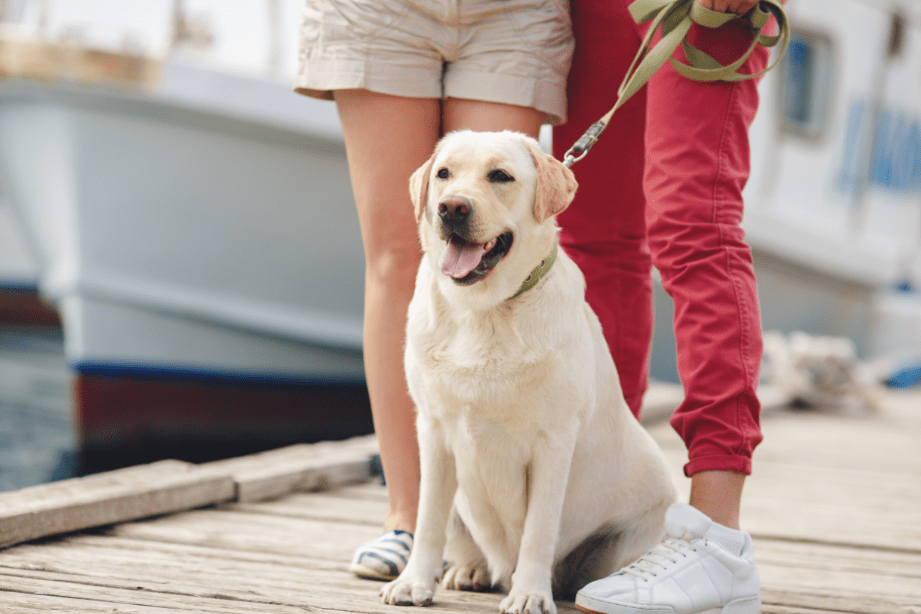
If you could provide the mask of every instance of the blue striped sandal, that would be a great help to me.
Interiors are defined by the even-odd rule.
[[[360,577],[365,578],[383,580],[391,580],[396,579],[405,567],[413,545],[413,534],[405,531],[393,530],[385,533],[371,542],[359,546],[356,550],[349,568],[351,572]]]

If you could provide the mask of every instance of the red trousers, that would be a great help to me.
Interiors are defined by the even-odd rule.
[[[580,184],[574,202],[558,219],[562,228],[561,243],[586,274],[587,299],[600,318],[629,406],[638,417],[647,382],[653,322],[651,265],[659,270],[664,288],[674,301],[678,367],[686,397],[670,421],[688,447],[687,476],[703,470],[731,470],[750,474],[752,452],[762,439],[759,423],[760,405],[756,395],[762,349],[760,314],[751,254],[740,227],[743,210],[742,192],[750,169],[748,130],[759,104],[755,81],[702,83],[684,79],[667,62],[641,91],[615,113],[605,132],[586,158],[572,167]],[[554,130],[554,153],[558,160],[583,132],[615,103],[620,82],[638,48],[646,26],[636,26],[626,10],[629,0],[578,0],[571,3],[576,46],[569,82],[569,123]],[[724,63],[738,57],[751,44],[751,28],[738,19],[716,31],[694,26],[688,40]],[[740,72],[756,72],[766,65],[768,53],[760,46]]]

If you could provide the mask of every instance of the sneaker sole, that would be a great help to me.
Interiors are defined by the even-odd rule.
[[[585,614],[639,614],[643,613],[656,614],[673,614],[673,609],[667,607],[636,605],[626,605],[612,604],[608,611],[592,609],[577,602],[574,607]],[[762,614],[760,595],[757,596],[736,600],[721,608],[714,608],[693,613],[691,614]]]
[[[360,578],[385,581],[395,580],[398,576],[386,574],[380,572],[368,566],[357,564],[352,564],[348,570]]]

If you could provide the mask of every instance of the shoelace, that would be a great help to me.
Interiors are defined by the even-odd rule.
[[[624,568],[623,572],[628,573],[646,581],[657,575],[657,571],[665,568],[668,563],[677,563],[680,557],[687,557],[689,552],[693,552],[697,549],[688,539],[668,537],[628,567]]]

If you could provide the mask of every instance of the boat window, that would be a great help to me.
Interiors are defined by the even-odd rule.
[[[782,122],[786,130],[795,134],[810,138],[823,137],[827,130],[830,112],[833,58],[831,41],[826,37],[807,32],[798,31],[791,33],[790,43],[781,65],[781,85],[780,89]]]

